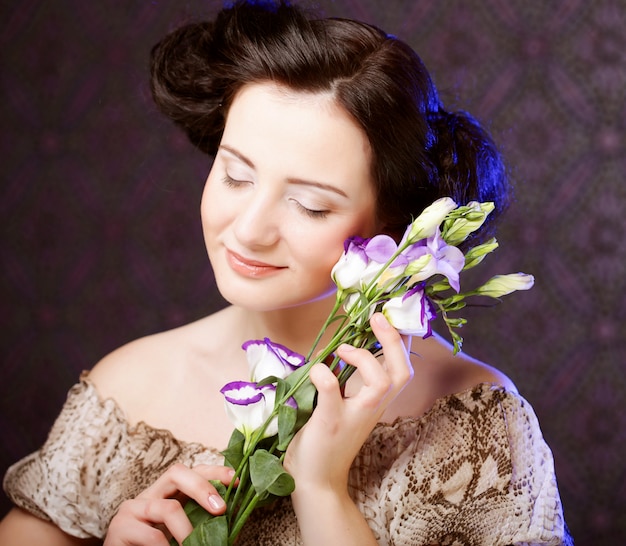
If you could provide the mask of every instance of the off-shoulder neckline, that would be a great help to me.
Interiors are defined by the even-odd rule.
[[[488,382],[481,382],[464,390],[446,395],[439,398],[434,402],[430,409],[420,416],[399,416],[392,422],[378,422],[369,437],[365,444],[369,443],[373,438],[374,433],[385,429],[396,430],[409,426],[415,428],[419,428],[453,399],[466,400],[471,397],[482,397],[485,392],[492,391],[497,391],[518,401],[522,398],[518,393],[508,389],[504,386]],[[111,397],[103,398],[89,377],[87,369],[80,374],[80,383],[85,385],[86,389],[90,390],[102,407],[111,406],[117,421],[122,424],[130,436],[138,436],[142,434],[164,436],[168,437],[171,441],[183,446],[194,452],[207,451],[222,458],[222,451],[215,447],[205,445],[199,442],[182,440],[176,437],[173,432],[168,429],[155,427],[141,420],[134,424],[129,423],[123,409],[115,399]]]

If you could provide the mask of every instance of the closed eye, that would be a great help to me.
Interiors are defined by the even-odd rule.
[[[298,209],[306,215],[312,218],[316,219],[320,219],[328,217],[329,211],[327,210],[318,210],[310,209],[302,205],[301,203],[294,199],[292,200],[296,205]]]
[[[235,179],[231,177],[227,174],[225,174],[223,180],[223,181],[227,186],[232,187],[239,187],[251,183],[248,181]]]
[[[295,204],[298,210],[310,218],[319,219],[326,218],[330,211],[326,210],[319,210],[307,208],[294,198],[289,199]],[[239,188],[251,184],[252,182],[245,180],[239,180],[230,176],[226,173],[223,178],[223,182],[229,187],[234,188]]]

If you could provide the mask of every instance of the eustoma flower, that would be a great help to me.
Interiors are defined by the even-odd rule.
[[[409,254],[413,257],[418,257],[422,255],[430,255],[432,257],[421,270],[417,271],[411,275],[410,284],[425,280],[437,274],[441,274],[447,278],[450,285],[454,290],[458,292],[460,288],[459,279],[459,275],[464,266],[465,260],[464,256],[461,250],[454,246],[447,244],[443,239],[438,228],[435,233],[426,239],[419,241],[410,247]]]
[[[387,319],[401,334],[419,336],[424,338],[432,335],[431,322],[436,316],[435,310],[433,305],[428,299],[422,287],[418,285],[408,291],[402,296],[392,298],[385,303],[382,308],[383,313]]]
[[[361,289],[381,273],[390,274],[401,274],[406,263],[406,257],[398,255],[393,264],[387,264],[390,257],[396,253],[398,246],[392,238],[386,235],[378,235],[370,239],[364,239],[360,237],[350,237],[344,244],[344,253],[331,272],[331,277],[340,291],[350,292]]]
[[[239,381],[226,384],[220,391],[225,396],[225,405],[227,414],[233,423],[236,429],[240,431],[246,439],[251,438],[254,433],[264,427],[260,438],[272,437],[278,433],[278,420],[276,416],[271,419],[276,397],[276,387],[271,384],[258,386],[258,383]],[[293,408],[297,408],[296,402],[292,398],[286,403]]]
[[[272,376],[283,379],[299,367],[305,363],[305,357],[292,351],[284,346],[273,342],[266,337],[262,340],[250,340],[244,343],[242,347],[246,352],[246,356],[250,371],[251,381],[257,382]]]
[[[431,322],[440,316],[452,339],[455,354],[461,350],[462,339],[457,331],[467,321],[452,315],[467,306],[466,300],[475,296],[497,298],[517,290],[527,290],[534,284],[533,276],[520,273],[496,276],[474,290],[462,291],[460,277],[462,272],[476,266],[498,246],[495,238],[462,251],[456,245],[471,243],[471,235],[482,226],[493,207],[492,203],[471,203],[459,207],[451,198],[442,198],[430,205],[408,227],[399,243],[385,234],[366,239],[354,236],[345,241],[343,254],[332,270],[331,276],[338,288],[333,308],[306,358],[269,339],[247,341],[243,344],[250,370],[250,380],[230,383],[223,388],[227,413],[236,427],[225,452],[225,463],[236,469],[234,480],[227,489],[216,483],[228,506],[226,514],[215,517],[190,500],[185,509],[195,528],[183,546],[231,546],[246,520],[259,502],[268,502],[275,497],[289,495],[295,486],[293,479],[283,470],[282,461],[290,441],[312,414],[316,392],[308,377],[311,366],[323,361],[336,370],[340,384],[344,385],[355,369],[351,366],[343,366],[334,353],[340,344],[347,343],[376,353],[380,348],[368,320],[374,312],[381,311],[398,331],[406,335],[426,337],[432,334]],[[331,324],[336,329],[329,343],[320,350],[316,346]]]

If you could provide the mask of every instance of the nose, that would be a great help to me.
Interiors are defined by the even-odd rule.
[[[279,238],[280,231],[277,199],[270,194],[259,192],[252,192],[249,197],[241,203],[241,207],[233,224],[234,235],[240,243],[249,248],[272,246]]]

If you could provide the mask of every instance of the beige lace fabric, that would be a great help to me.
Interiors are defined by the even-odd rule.
[[[421,419],[401,418],[391,425],[379,423],[363,446],[352,467],[349,484],[350,492],[381,545],[554,545],[569,544],[556,482],[551,451],[544,441],[532,408],[520,395],[485,383],[467,391],[440,399]],[[114,400],[102,400],[85,375],[70,391],[66,403],[43,447],[10,467],[4,479],[4,489],[15,504],[44,519],[52,521],[67,533],[79,537],[103,537],[121,502],[139,494],[176,461],[192,466],[200,463],[221,464],[222,457],[215,449],[179,441],[168,431],[155,429],[143,423],[131,428]],[[267,508],[258,509],[241,533],[238,545],[302,545],[296,519],[288,497]]]

